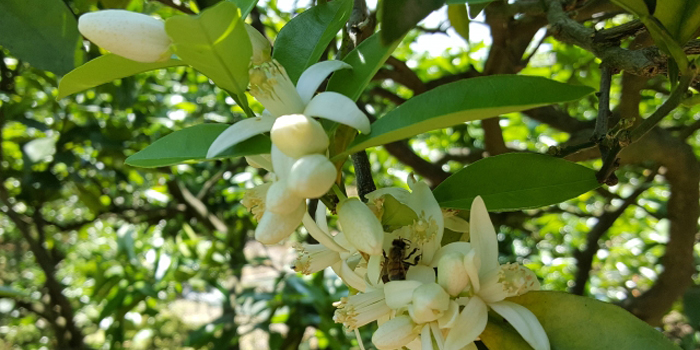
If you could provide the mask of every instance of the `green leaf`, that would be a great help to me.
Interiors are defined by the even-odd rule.
[[[241,11],[241,18],[245,19],[255,7],[258,2],[258,0],[227,0],[236,4]]]
[[[540,77],[512,75],[494,75],[467,79],[444,85],[412,98],[373,123],[371,133],[358,136],[346,151],[335,157],[340,157],[368,148],[411,137],[428,131],[447,127],[465,122],[484,119],[508,113],[521,111],[545,105],[576,100],[594,91],[591,87],[570,85]]]
[[[125,299],[129,293],[125,288],[120,288],[117,293],[110,298],[101,312],[98,319],[101,320],[113,314],[117,309],[121,308],[123,304]]]
[[[208,148],[219,134],[230,126],[226,124],[201,124],[174,132],[156,141],[141,151],[127,158],[126,164],[138,167],[156,167],[173,165],[188,161],[198,161],[205,160]],[[259,135],[238,144],[221,154],[215,159],[237,157],[266,153],[270,153],[271,143],[267,136]]]
[[[405,34],[433,11],[441,7],[445,4],[445,0],[385,0],[381,2],[380,17],[380,21],[382,25],[381,37],[384,44],[388,44],[398,40],[405,35]]]
[[[489,350],[533,350],[532,348],[513,327],[509,325],[504,321],[494,318],[489,318],[487,325],[485,329],[480,336],[481,341],[487,346]]]
[[[578,296],[562,292],[544,291],[533,291],[509,300],[524,306],[530,310],[539,320],[547,334],[553,349],[579,350],[602,349],[629,350],[676,350],[680,349],[662,334],[621,307],[586,297]],[[509,347],[493,347],[487,344],[490,350],[513,349]]]
[[[594,170],[559,158],[533,153],[509,153],[480,160],[455,173],[440,184],[433,192],[442,207],[461,209],[469,209],[475,196],[482,196],[489,211],[509,211],[540,207],[560,203],[601,186],[596,179]]]
[[[700,26],[700,1],[696,0],[663,0],[660,6],[656,6],[656,10],[653,14],[663,25],[675,40],[682,46],[691,39],[693,39],[695,34]]]
[[[317,5],[296,16],[282,28],[274,43],[273,58],[282,64],[291,79],[295,84],[304,70],[318,61],[330,43],[345,24],[351,13],[353,1],[347,0],[337,0]]]
[[[27,297],[30,296],[26,293],[15,289],[11,287],[7,286],[0,285],[0,298],[14,298]]]
[[[59,83],[57,100],[72,94],[86,90],[115,80],[152,70],[186,64],[179,60],[172,59],[167,61],[150,63],[138,62],[113,54],[105,54],[86,63],[78,67],[63,77]]]
[[[81,37],[78,31],[76,18],[62,0],[1,0],[0,8],[0,45],[9,51],[14,56],[29,63],[35,67],[43,70],[47,70],[59,75],[65,74],[75,67],[76,58],[80,58],[79,44]]]
[[[365,40],[348,54],[343,60],[352,66],[353,70],[345,69],[337,71],[331,76],[327,86],[327,91],[333,91],[338,92],[356,101],[361,95],[363,91],[377,72],[391,55],[398,45],[399,41],[394,42],[392,45],[386,46],[381,43],[380,32],[374,34]]]
[[[615,3],[620,6],[624,9],[640,17],[648,15],[653,14],[655,9],[655,1],[651,1],[654,3],[648,3],[644,0],[611,0]]]
[[[177,55],[184,61],[208,77],[221,88],[228,91],[234,95],[240,95],[244,93],[248,84],[248,68],[252,54],[252,46],[242,20],[240,10],[233,2],[224,1],[207,9],[197,16],[177,16],[169,18],[165,23],[165,30],[173,41],[172,47]]]
[[[414,221],[419,219],[417,215],[409,206],[402,203],[389,194],[379,197],[384,199],[383,206],[382,224],[385,229],[385,231],[390,232],[404,226],[411,225]]]
[[[469,29],[470,19],[468,14],[466,5],[459,4],[457,5],[452,5],[448,6],[448,18],[450,23],[457,33],[469,43]]]

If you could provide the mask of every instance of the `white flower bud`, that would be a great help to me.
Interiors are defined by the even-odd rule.
[[[82,15],[79,19],[78,26],[80,32],[88,39],[103,48],[117,55],[139,62],[154,62],[168,60],[171,41],[164,28],[164,22],[144,14],[122,10],[103,10]]]
[[[351,198],[341,202],[338,206],[338,221],[348,241],[356,248],[360,251],[372,255],[380,255],[383,251],[383,243],[384,233],[382,225],[371,210],[362,202],[357,198]]]
[[[444,288],[450,296],[456,296],[464,290],[468,285],[470,280],[464,262],[464,255],[457,252],[451,252],[441,257],[438,263],[438,284]]]
[[[437,321],[440,328],[452,328],[454,325],[459,314],[459,305],[452,299],[448,308],[443,314]]]
[[[246,23],[244,28],[246,29],[253,48],[253,54],[251,60],[252,63],[255,67],[271,60],[271,45],[268,39],[267,39],[256,29],[250,25]]]
[[[305,156],[297,160],[292,166],[287,183],[288,188],[296,193],[297,196],[304,198],[317,198],[322,196],[328,192],[331,188],[336,179],[337,173],[335,166],[325,156],[316,154]]]
[[[414,322],[419,323],[425,323],[434,321],[441,317],[446,310],[448,310],[450,303],[450,297],[444,289],[434,282],[429,284],[424,284],[415,289],[413,293],[412,302],[408,309],[410,315]]]
[[[287,185],[285,181],[275,181],[269,188],[266,195],[266,210],[279,214],[289,214],[295,211],[298,207],[304,203],[304,199],[297,196],[287,188]]]
[[[271,140],[283,153],[292,158],[298,158],[315,153],[322,154],[326,151],[329,145],[329,139],[320,123],[312,118],[301,114],[293,114],[289,115],[284,115],[276,119],[271,130]]]
[[[269,211],[265,211],[255,231],[255,239],[264,244],[275,244],[286,238],[293,233],[300,224],[306,210],[306,205],[300,205],[293,213],[284,215]]]
[[[409,343],[418,336],[421,328],[416,326],[409,316],[402,315],[394,318],[382,324],[372,336],[372,341],[376,348],[380,350],[391,350],[398,349]]]

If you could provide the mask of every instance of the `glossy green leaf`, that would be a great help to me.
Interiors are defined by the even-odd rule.
[[[505,321],[493,317],[490,318],[485,329],[480,336],[481,341],[487,346],[489,350],[532,350],[532,348],[513,327],[506,323]]]
[[[230,126],[226,124],[201,124],[174,132],[156,141],[141,151],[127,158],[126,163],[131,166],[142,167],[156,167],[173,165],[188,161],[205,160],[208,148],[219,134]],[[259,135],[236,145],[221,154],[217,159],[259,154],[270,152],[271,142],[267,136]]]
[[[682,46],[689,40],[694,38],[695,34],[700,27],[700,1],[696,0],[664,0],[659,2],[653,15],[663,24],[665,28],[678,43]]]
[[[596,179],[594,170],[559,158],[533,153],[510,153],[482,159],[460,170],[441,183],[433,192],[442,207],[461,209],[469,209],[473,200],[477,195],[482,197],[489,211],[509,211],[540,207],[560,203],[601,186]]]
[[[574,295],[562,292],[542,291],[533,291],[509,300],[524,306],[530,310],[539,320],[547,334],[553,349],[579,350],[602,349],[629,350],[676,350],[680,349],[658,331],[619,306],[599,301],[591,298]],[[493,347],[489,345],[490,350],[518,349],[510,347]]]
[[[345,69],[337,71],[331,76],[327,86],[327,91],[333,91],[341,93],[356,101],[360,97],[363,91],[377,72],[391,55],[398,45],[399,41],[395,42],[391,45],[386,46],[381,43],[380,32],[374,34],[362,42],[342,60],[351,65],[353,69]]]
[[[383,44],[388,44],[398,40],[405,35],[408,31],[416,26],[419,22],[433,11],[441,7],[445,4],[445,0],[385,0],[381,2],[381,7],[379,15],[382,26],[381,36]]]
[[[226,0],[232,2],[236,4],[241,11],[241,18],[245,19],[250,13],[257,4],[259,0]]]
[[[86,63],[78,67],[63,77],[59,83],[57,100],[72,94],[86,90],[125,77],[152,70],[181,65],[186,64],[179,60],[172,59],[167,61],[150,63],[138,62],[113,54],[105,54]]]
[[[248,68],[252,54],[252,46],[242,20],[240,10],[233,2],[224,1],[207,9],[197,16],[177,16],[169,18],[165,23],[165,30],[173,41],[172,47],[177,55],[184,61],[211,79],[221,88],[228,91],[234,95],[240,95],[244,93],[248,84]]]
[[[485,8],[491,3],[496,0],[448,0],[445,2],[449,5],[468,4],[469,10],[469,18],[473,19],[477,17],[481,11]]]
[[[441,86],[412,98],[373,123],[371,133],[358,136],[346,151],[338,157],[357,152],[364,149],[411,137],[421,133],[454,125],[465,122],[484,119],[508,113],[521,111],[549,104],[573,101],[593,92],[592,87],[569,85],[540,77],[512,75],[495,75],[462,80]]]
[[[1,0],[0,5],[0,46],[8,50],[14,56],[29,63],[36,68],[50,71],[59,75],[65,74],[75,67],[76,55],[80,55],[78,48],[81,37],[78,31],[76,18],[62,0]]]
[[[656,5],[654,0],[650,1],[644,0],[611,0],[615,3],[622,7],[626,10],[641,17],[652,14],[655,12]]]
[[[273,58],[280,62],[287,72],[292,82],[296,83],[304,70],[319,60],[331,41],[342,28],[351,14],[353,1],[349,0],[337,0],[317,5],[296,16],[282,28],[274,43]]]

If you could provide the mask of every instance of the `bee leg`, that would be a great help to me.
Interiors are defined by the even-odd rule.
[[[418,251],[418,248],[414,248],[406,257],[405,259],[407,259],[405,260],[412,258],[410,257]]]

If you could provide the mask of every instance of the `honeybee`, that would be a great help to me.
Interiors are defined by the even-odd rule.
[[[406,251],[411,242],[404,238],[397,238],[392,241],[392,245],[388,257],[384,254],[384,264],[383,268],[382,279],[385,283],[390,281],[405,280],[408,268],[417,264],[420,258],[420,255],[416,255],[411,262],[409,259],[418,251],[418,248],[414,248],[407,256]]]

